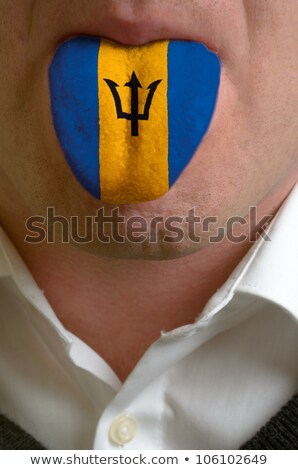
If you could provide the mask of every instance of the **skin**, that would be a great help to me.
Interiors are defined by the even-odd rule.
[[[0,223],[12,240],[64,325],[93,347],[113,368],[123,381],[151,343],[158,338],[161,330],[168,330],[194,321],[210,297],[227,278],[251,245],[247,240],[236,244],[226,239],[215,245],[209,243],[208,236],[216,233],[217,226],[225,226],[230,216],[247,216],[250,206],[257,206],[259,218],[266,214],[274,215],[298,179],[298,0],[222,0],[60,0],[0,0],[1,25],[0,30],[1,101],[0,120]],[[179,244],[163,242],[164,228],[160,223],[157,243],[134,244],[126,240],[124,244],[95,242],[87,245],[53,243],[33,245],[24,242],[26,233],[25,221],[32,215],[45,215],[47,206],[55,207],[57,214],[67,217],[93,215],[103,204],[92,198],[75,180],[66,162],[54,132],[50,110],[48,68],[56,48],[66,38],[80,34],[110,38],[121,43],[139,45],[158,39],[182,39],[202,42],[218,54],[222,65],[221,83],[216,110],[207,135],[179,180],[163,198],[147,203],[119,207],[122,216],[141,215],[149,222],[155,216],[185,216],[192,207],[200,217],[217,216],[218,220],[206,235],[198,226],[196,233],[202,237],[201,243],[193,243],[186,238]],[[241,233],[249,234],[251,227],[241,227]],[[113,207],[104,205],[107,215]]]

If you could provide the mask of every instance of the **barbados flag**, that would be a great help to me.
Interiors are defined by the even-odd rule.
[[[55,130],[66,158],[76,178],[94,197],[113,204],[135,203],[153,200],[165,194],[174,183],[187,165],[208,129],[215,108],[220,79],[220,63],[217,56],[200,43],[180,41],[162,41],[140,46],[123,46],[107,40],[101,40],[88,37],[78,37],[63,43],[56,52],[49,71],[52,111]]]

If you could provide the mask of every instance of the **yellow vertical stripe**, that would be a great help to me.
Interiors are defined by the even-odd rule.
[[[122,46],[103,39],[100,46],[98,61],[99,115],[99,130],[100,142],[99,147],[101,200],[115,204],[142,202],[152,200],[166,193],[169,187],[168,176],[168,131],[167,98],[168,72],[167,61],[168,41],[158,42],[139,47],[131,46]],[[139,120],[139,136],[131,136],[131,121],[124,119],[117,119],[115,102],[109,86],[104,79],[114,80],[119,86],[117,90],[121,99],[123,112],[131,113],[131,88],[124,86],[131,78],[134,71],[142,87],[138,89],[139,103],[139,113],[142,114],[149,91],[148,86],[157,80],[162,80],[155,91],[150,109],[149,120]]]

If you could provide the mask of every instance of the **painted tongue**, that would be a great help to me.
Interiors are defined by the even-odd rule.
[[[220,63],[217,56],[200,43],[179,41],[162,41],[140,46],[124,46],[110,41],[84,37],[78,37],[63,43],[57,50],[49,70],[52,113],[56,133],[68,163],[77,180],[96,198],[111,204],[137,203],[153,200],[165,194],[177,179],[189,162],[208,129],[215,108],[220,78]]]

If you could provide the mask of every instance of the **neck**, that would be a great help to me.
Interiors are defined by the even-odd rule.
[[[250,247],[250,242],[234,243],[225,240],[220,243],[206,247],[191,255],[178,259],[163,261],[129,260],[101,258],[86,252],[75,246],[58,244],[24,244],[24,222],[26,218],[23,213],[16,214],[16,210],[11,211],[8,202],[1,212],[1,223],[49,301],[58,317],[65,327],[84,341],[101,355],[123,382],[145,351],[160,335],[161,330],[168,331],[183,325],[191,323],[197,318],[211,296],[226,280]],[[274,214],[288,191],[259,206],[259,214]],[[16,229],[15,220],[20,220]]]
[[[50,245],[35,245],[25,246],[14,239],[13,241],[39,286],[44,292],[58,317],[65,327],[84,341],[104,358],[121,380],[125,379],[142,355],[159,336],[161,331],[167,331],[192,322],[196,319],[211,296],[224,282],[248,249],[248,244],[235,244],[228,247],[224,244],[207,248],[187,257],[166,261],[120,260],[99,258],[72,246]]]

